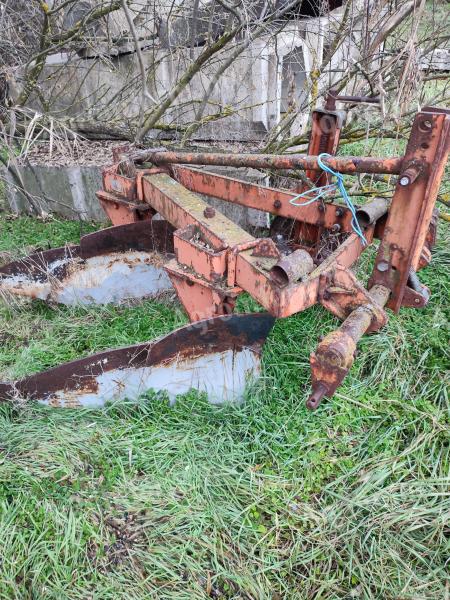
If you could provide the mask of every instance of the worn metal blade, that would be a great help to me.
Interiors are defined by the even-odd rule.
[[[173,228],[164,220],[151,220],[108,228],[82,237],[79,245],[69,246],[35,253],[25,258],[8,264],[0,268],[0,292],[40,299],[68,305],[119,303],[126,299],[152,297],[173,287],[163,267],[164,263],[173,256]]]
[[[107,402],[123,399],[136,400],[149,389],[166,392],[171,402],[175,401],[176,396],[187,392],[193,388],[206,393],[211,403],[238,402],[242,400],[247,383],[259,376],[261,349],[276,319],[266,313],[221,316],[201,321],[182,327],[155,341],[102,352],[91,356],[70,362],[12,383],[0,383],[0,400],[29,399],[55,407],[80,407],[95,408],[102,407]]]

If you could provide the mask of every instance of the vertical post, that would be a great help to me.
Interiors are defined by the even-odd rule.
[[[341,130],[345,119],[345,113],[342,111],[315,109],[312,114],[312,126],[310,139],[307,154],[314,156],[324,153],[332,155],[336,154],[339,142]],[[330,175],[324,171],[306,170],[305,174],[310,179],[318,186],[326,185],[329,181]]]
[[[388,217],[369,285],[383,285],[392,291],[387,306],[397,313],[401,307],[411,269],[417,269],[432,217],[437,195],[449,152],[450,132],[450,111],[442,109],[430,109],[424,108],[415,118],[408,143],[402,168],[392,200]]]
[[[316,156],[322,153],[326,153],[332,155],[336,154],[339,142],[341,130],[345,119],[345,112],[327,109],[330,105],[327,99],[327,104],[324,110],[320,109],[314,110],[312,114],[312,125],[310,138],[308,148],[308,155]],[[313,245],[317,244],[323,231],[323,225],[320,221],[315,225],[310,225],[303,223],[297,222],[294,231],[294,237],[298,240],[311,243]],[[331,177],[326,171],[309,169],[305,171],[306,177],[312,181],[316,186],[323,186],[329,184]],[[301,192],[307,191],[306,185],[302,184],[296,191]],[[334,104],[331,108],[335,108]]]

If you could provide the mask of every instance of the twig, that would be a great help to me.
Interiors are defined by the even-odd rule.
[[[121,0],[123,10],[125,14],[133,39],[140,70],[141,78],[141,103],[139,113],[139,120],[138,129],[135,136],[137,136],[142,127],[144,121],[146,106],[146,100],[149,100],[155,104],[157,104],[157,100],[152,96],[148,90],[146,76],[146,72],[142,54],[135,26],[126,0]]]

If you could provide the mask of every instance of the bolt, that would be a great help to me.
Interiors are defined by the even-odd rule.
[[[415,298],[414,300],[415,304],[420,304],[420,300],[419,298]]]
[[[336,216],[338,217],[342,217],[344,213],[343,209],[341,208],[337,208],[335,212]]]
[[[424,129],[431,129],[432,125],[431,121],[429,120],[424,120],[422,124]]]
[[[322,213],[325,212],[325,208],[324,204],[319,204],[317,208],[318,208],[318,211]]]
[[[385,272],[388,270],[389,266],[389,264],[385,261],[380,261],[377,266],[377,270],[381,272]]]
[[[341,225],[336,223],[332,225],[331,230],[332,232],[336,233],[340,231],[341,229]]]
[[[205,208],[203,213],[205,218],[212,218],[214,217],[216,213],[214,208],[209,206]]]
[[[402,186],[406,186],[412,184],[417,178],[420,174],[420,169],[415,167],[416,166],[409,166],[403,173],[400,177],[399,180],[399,184]]]
[[[278,199],[274,201],[273,206],[276,210],[277,209],[281,208],[282,204],[280,200],[278,200]]]

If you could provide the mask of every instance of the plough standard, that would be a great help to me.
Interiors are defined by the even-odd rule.
[[[149,388],[166,391],[171,399],[193,387],[206,391],[211,402],[235,401],[242,397],[248,378],[258,376],[261,348],[276,318],[285,318],[319,303],[344,322],[339,328],[326,336],[311,355],[312,392],[306,406],[314,410],[324,397],[331,397],[353,365],[357,341],[367,332],[377,331],[387,322],[386,306],[397,313],[401,307],[423,308],[429,297],[429,290],[420,283],[417,272],[429,263],[436,233],[435,203],[449,152],[450,111],[428,107],[416,114],[404,157],[335,157],[344,116],[343,112],[329,109],[314,111],[308,154],[277,155],[202,153],[144,150],[126,154],[123,148],[114,152],[114,164],[103,172],[103,188],[97,195],[114,226],[83,237],[80,244],[38,253],[0,268],[0,291],[69,304],[119,302],[128,298],[151,297],[173,286],[192,323],[155,342],[99,353],[14,382],[0,383],[0,398],[28,397],[55,406],[97,406],[118,398],[136,399]],[[213,165],[305,172],[304,182],[297,191],[288,191],[253,184],[194,168]],[[392,199],[374,198],[356,211],[342,187],[342,174],[355,175],[362,173],[398,176]],[[202,195],[270,213],[273,219],[269,237],[255,237],[203,200]],[[357,280],[350,267],[375,239],[381,240],[367,289]],[[237,296],[246,291],[268,312],[255,314],[233,314]],[[345,204],[324,199],[336,175]]]

